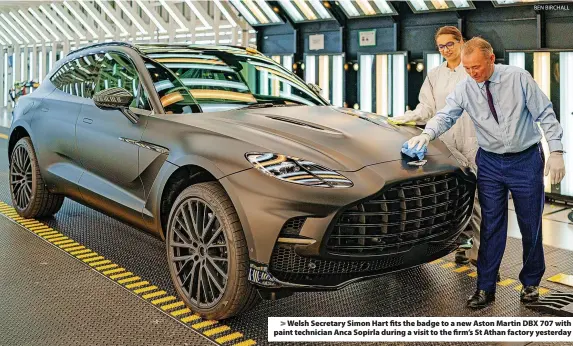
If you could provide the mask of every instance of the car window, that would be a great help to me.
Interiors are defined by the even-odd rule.
[[[189,50],[171,51],[147,53],[147,56],[160,63],[167,68],[180,79],[200,106],[203,112],[221,111],[235,109],[258,103],[272,103],[280,105],[325,105],[324,101],[315,93],[299,78],[271,59],[247,54],[236,54],[225,51],[204,51],[200,53]]]
[[[92,98],[95,90],[95,86],[99,77],[98,70],[98,64],[94,55],[90,55],[72,60],[62,66],[51,78],[52,83],[59,89],[71,95],[87,98]]]
[[[160,64],[149,59],[145,59],[145,63],[153,82],[156,91],[166,114],[175,114],[196,113],[200,111],[198,105],[189,92],[186,86],[172,73],[166,68]]]
[[[204,112],[210,112],[231,109],[250,104],[257,103],[257,101],[239,74],[219,58],[212,55],[207,55],[171,52],[173,53],[151,54],[149,56],[173,72],[188,89],[191,94]]]
[[[102,55],[99,67],[99,79],[96,86],[96,93],[100,91],[115,87],[123,88],[130,92],[134,97],[130,107],[148,110],[151,110],[149,100],[140,82],[140,78],[137,70],[131,59],[122,54],[114,52],[109,52]]]

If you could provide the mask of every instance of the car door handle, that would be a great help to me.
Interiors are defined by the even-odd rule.
[[[89,124],[90,124],[94,121],[92,119],[88,118],[83,118],[83,122]]]

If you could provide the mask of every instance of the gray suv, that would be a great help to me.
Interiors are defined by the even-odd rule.
[[[118,41],[81,48],[63,58],[34,93],[21,98],[15,111],[9,140],[10,184],[13,205],[23,218],[41,218],[56,214],[67,197],[165,239],[170,273],[177,292],[192,310],[207,318],[222,319],[241,313],[263,298],[279,297],[294,291],[333,290],[360,280],[426,263],[454,251],[458,235],[468,224],[474,197],[475,177],[461,167],[441,141],[431,143],[426,161],[415,161],[400,154],[401,144],[421,131],[413,127],[396,127],[379,115],[331,106],[319,93],[287,69],[253,49],[236,47],[169,45],[129,45]]]

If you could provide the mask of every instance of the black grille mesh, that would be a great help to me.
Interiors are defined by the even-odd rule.
[[[381,272],[385,269],[400,266],[403,262],[403,256],[391,256],[374,260],[325,260],[299,256],[295,252],[293,247],[288,245],[278,244],[275,247],[272,255],[270,268],[273,275],[279,280],[289,282],[294,282],[302,284],[319,284],[324,285],[340,283],[356,277],[371,273]]]
[[[283,236],[288,236],[299,235],[300,232],[305,221],[306,221],[306,217],[295,217],[286,221],[281,230],[280,235]]]
[[[385,255],[406,252],[416,245],[430,241],[438,241],[451,238],[452,234],[458,231],[460,226],[471,214],[473,198],[473,187],[453,173],[435,176],[423,177],[398,183],[384,189],[373,197],[344,211],[335,221],[332,231],[325,242],[327,252],[332,255],[349,255],[360,256]]]

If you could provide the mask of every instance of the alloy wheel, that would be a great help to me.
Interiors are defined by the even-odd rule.
[[[33,179],[31,159],[28,152],[24,146],[17,146],[14,150],[10,167],[10,183],[13,195],[14,202],[18,208],[23,209],[27,208],[31,200],[32,194]]]
[[[169,233],[171,237],[169,247],[169,259],[175,271],[178,284],[192,304],[200,308],[210,308],[217,304],[225,292],[229,271],[228,246],[223,226],[213,209],[201,199],[191,198],[181,203],[173,215],[172,229]]]

